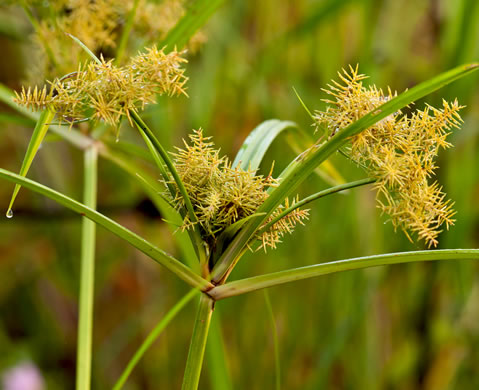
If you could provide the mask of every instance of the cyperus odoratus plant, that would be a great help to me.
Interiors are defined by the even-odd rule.
[[[347,152],[353,161],[364,167],[368,174],[376,180],[377,199],[378,205],[383,212],[389,215],[395,229],[400,228],[410,238],[408,231],[416,233],[419,239],[423,239],[429,247],[437,246],[439,234],[443,225],[447,228],[454,223],[453,217],[455,212],[452,208],[453,203],[446,199],[441,187],[436,181],[430,181],[436,168],[435,159],[440,149],[453,146],[445,140],[453,128],[459,126],[462,121],[458,111],[462,108],[455,99],[451,104],[443,100],[443,108],[439,109],[426,105],[425,109],[407,115],[400,111],[395,112],[364,131],[352,137]],[[333,100],[324,100],[329,105],[325,111],[316,111],[315,116],[317,125],[326,127],[330,137],[334,136],[336,132],[356,121],[395,96],[389,88],[387,94],[373,85],[366,88],[361,81],[368,77],[358,73],[358,67],[350,68],[349,72],[338,73],[342,83],[334,81],[325,92],[332,96]]]

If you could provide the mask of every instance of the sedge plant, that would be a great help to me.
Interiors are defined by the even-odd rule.
[[[145,105],[154,103],[157,94],[176,95],[186,93],[185,54],[172,48],[162,49],[152,45],[126,61],[121,50],[121,60],[98,58],[89,50],[93,60],[79,64],[76,70],[56,79],[46,87],[22,89],[9,104],[29,116],[38,119],[20,175],[0,168],[0,177],[17,185],[6,215],[12,217],[13,202],[21,186],[41,194],[82,215],[82,264],[77,376],[77,390],[90,389],[95,227],[100,225],[138,249],[189,285],[192,289],[164,318],[140,347],[114,386],[115,390],[120,389],[143,354],[178,311],[197,295],[199,300],[183,380],[183,390],[198,389],[209,330],[217,301],[256,290],[341,271],[391,264],[425,261],[479,258],[479,249],[427,250],[353,258],[230,281],[230,274],[247,251],[271,252],[299,224],[307,224],[308,212],[305,206],[328,195],[369,184],[375,191],[378,206],[396,229],[404,232],[409,239],[421,240],[430,248],[437,246],[440,232],[454,224],[453,205],[433,178],[438,150],[451,146],[446,137],[461,123],[459,102],[444,102],[441,108],[430,107],[407,113],[403,110],[417,100],[444,86],[477,70],[478,63],[461,65],[399,94],[366,85],[358,66],[339,72],[339,79],[326,88],[328,108],[310,114],[316,131],[305,141],[304,133],[294,122],[270,120],[253,129],[232,161],[223,155],[203,129],[194,130],[187,141],[168,153],[154,132],[140,116]],[[179,260],[96,210],[97,156],[111,160],[138,180],[166,216],[173,230],[185,232],[179,245],[184,245],[184,258]],[[40,143],[49,128],[85,151],[84,166],[84,196],[83,203],[25,177]],[[299,186],[337,151],[364,169],[364,177],[350,183],[341,183],[301,199],[296,195]],[[141,168],[132,153],[125,155],[118,152],[120,146],[113,146],[102,140],[104,122],[117,130],[123,117],[139,134],[147,146],[136,154],[155,164],[154,174]],[[272,166],[267,176],[258,175],[258,170],[267,150],[277,135],[289,129],[304,148],[278,176]],[[195,30],[188,13],[172,31],[173,37],[182,30],[191,36]],[[213,5],[198,0],[195,13],[205,18],[213,12]],[[85,135],[77,129],[85,120],[92,124],[92,131]],[[6,101],[12,96],[8,90],[1,90]],[[41,111],[39,118],[24,108]],[[139,2],[133,2],[130,12],[135,13]]]

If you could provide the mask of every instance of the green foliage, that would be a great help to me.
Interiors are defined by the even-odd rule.
[[[477,154],[476,75],[469,75],[478,64],[442,73],[454,65],[477,60],[477,6],[468,0],[447,4],[437,14],[432,3],[359,1],[282,4],[269,0],[253,3],[215,1],[194,0],[184,10],[180,2],[126,1],[111,20],[113,44],[93,45],[75,31],[88,32],[100,14],[92,16],[88,29],[67,19],[76,13],[66,7],[47,9],[42,2],[29,1],[25,11],[34,29],[35,43],[17,39],[30,33],[23,25],[0,28],[0,35],[17,38],[15,46],[0,40],[8,61],[2,64],[2,81],[19,91],[22,62],[42,81],[47,73],[57,75],[86,56],[83,51],[55,44],[54,36],[71,46],[71,38],[55,29],[56,16],[96,54],[122,67],[137,50],[167,37],[167,51],[182,47],[196,32],[216,10],[220,10],[207,27],[208,42],[197,55],[188,54],[188,99],[160,97],[155,105],[146,106],[141,118],[121,105],[112,130],[92,121],[72,123],[71,129],[50,122],[51,137],[45,137],[30,174],[47,187],[2,169],[0,177],[35,190],[108,228],[97,231],[92,377],[92,388],[110,388],[117,379],[131,373],[128,386],[179,388],[187,359],[186,388],[214,388],[221,383],[234,388],[271,388],[274,366],[281,366],[282,389],[307,389],[348,387],[373,388],[422,386],[436,389],[476,387],[479,383],[474,363],[478,341],[474,318],[476,307],[475,261],[416,263],[428,260],[477,259],[477,250],[416,251],[422,247],[402,239],[375,211],[374,197],[365,186],[381,178],[356,180],[365,174],[345,157],[350,137],[387,119],[415,99],[422,113],[423,99],[436,108],[442,97],[465,105],[463,131],[449,136],[456,149],[438,154],[441,168],[435,175],[455,203],[457,225],[437,237],[441,248],[477,248]],[[70,319],[76,311],[80,240],[79,221],[47,201],[22,191],[16,203],[15,218],[0,223],[0,259],[9,277],[0,278],[0,299],[5,316],[0,319],[0,372],[27,359],[38,365],[50,389],[72,388],[74,373],[64,364],[74,360],[76,325]],[[252,153],[243,162],[257,171],[253,177],[279,177],[279,186],[268,189],[266,200],[247,216],[220,227],[213,240],[199,224],[201,196],[189,198],[196,190],[194,179],[185,187],[169,153],[192,128],[205,127],[221,148],[221,156],[233,156],[252,129],[284,124],[293,119],[300,130],[254,132],[246,143]],[[358,63],[376,84],[403,90],[430,79],[369,114],[349,121],[350,126],[317,143],[307,116],[290,89],[293,83],[307,106],[323,111],[321,86],[349,63]],[[0,118],[7,118],[5,130],[0,136],[1,165],[16,171],[31,133],[13,123],[11,109],[35,122],[40,117],[13,104],[11,90],[0,87],[0,100],[9,107]],[[272,361],[273,346],[265,343],[271,320],[263,300],[253,294],[217,302],[221,307],[220,342],[216,338],[205,359],[209,375],[200,374],[212,306],[209,296],[220,299],[279,284],[283,286],[269,291],[275,315],[280,362]],[[300,205],[312,206],[312,219],[274,252],[250,254],[247,249],[258,235]],[[183,310],[155,345],[156,330],[137,351],[148,330],[161,328],[176,312],[173,308],[156,328],[157,320],[185,294],[181,280],[205,289],[188,359],[186,340],[190,335],[195,312]],[[92,147],[100,154],[98,212],[73,200],[83,191],[77,148],[88,151]],[[0,19],[28,21],[21,9],[0,7]],[[128,246],[128,241],[178,275],[178,280]],[[162,6],[172,3],[172,18],[155,18]],[[303,200],[281,209],[284,199],[299,192]],[[416,264],[357,271],[361,268],[404,262]],[[0,200],[8,204],[11,188],[0,185]],[[135,362],[145,353],[136,369],[123,371],[132,355]],[[125,113],[137,127],[133,132],[127,122],[115,123]],[[466,75],[463,79],[432,95],[434,90]],[[215,263],[213,275],[220,287],[206,282]],[[19,55],[19,44],[30,55],[23,61]],[[39,44],[47,58],[36,61]],[[36,65],[49,67],[40,77]],[[87,8],[114,0],[84,4]],[[169,20],[181,20],[173,30]],[[164,223],[151,209],[160,210]],[[203,253],[205,236],[210,250]],[[66,147],[59,139],[64,139],[75,148]],[[194,228],[182,232],[186,222]],[[90,118],[91,108],[81,114]],[[322,274],[321,280],[306,280]],[[354,366],[348,357],[357,356]]]

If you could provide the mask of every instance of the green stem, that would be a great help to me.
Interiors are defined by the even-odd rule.
[[[77,344],[77,362],[76,385],[76,390],[89,390],[91,381],[92,340],[93,318],[94,294],[94,273],[95,251],[95,242],[96,224],[88,218],[82,217],[81,267],[79,305],[78,333]],[[91,147],[84,152],[84,195],[83,193],[84,204],[92,209],[96,209],[97,189],[97,167],[98,155],[96,147]]]
[[[116,55],[115,64],[121,64],[121,61],[123,58],[130,34],[133,27],[134,20],[138,6],[140,0],[135,0],[132,8],[129,14],[121,36]]]
[[[43,195],[68,208],[90,219],[131,244],[149,257],[165,267],[191,286],[206,291],[214,287],[211,283],[204,279],[182,263],[173,257],[146,240],[114,221],[100,213],[86,206],[81,203],[35,181],[28,179],[9,171],[0,168],[0,177],[8,181],[20,184],[26,188]]]
[[[311,202],[320,198],[349,189],[365,185],[370,184],[376,181],[375,179],[371,178],[367,178],[356,181],[347,183],[332,187],[327,189],[311,195],[297,202],[286,209],[266,225],[260,229],[258,234],[268,230],[270,227],[289,214],[296,209],[302,207]]]
[[[446,249],[442,250],[433,250],[406,252],[368,256],[319,264],[262,275],[228,283],[224,285],[218,286],[208,292],[209,296],[216,300],[220,300],[226,298],[243,294],[265,288],[276,286],[282,284],[315,277],[338,272],[394,264],[428,261],[479,259],[479,249]]]
[[[168,312],[149,334],[145,340],[137,350],[118,380],[114,385],[113,390],[120,390],[128,378],[134,368],[145,353],[155,341],[166,327],[176,315],[199,291],[195,289],[186,294],[180,301],[176,303],[174,307],[170,310]]]
[[[199,305],[189,351],[184,376],[183,381],[182,390],[197,390],[200,378],[204,354],[212,315],[214,308],[214,302],[211,298],[204,294],[201,294]]]

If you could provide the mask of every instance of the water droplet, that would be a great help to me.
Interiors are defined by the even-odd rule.
[[[13,213],[12,209],[8,209],[8,211],[6,213],[6,217],[10,219],[13,217]]]
[[[119,134],[117,134],[116,137],[115,142],[118,143],[120,139],[119,136]]]

